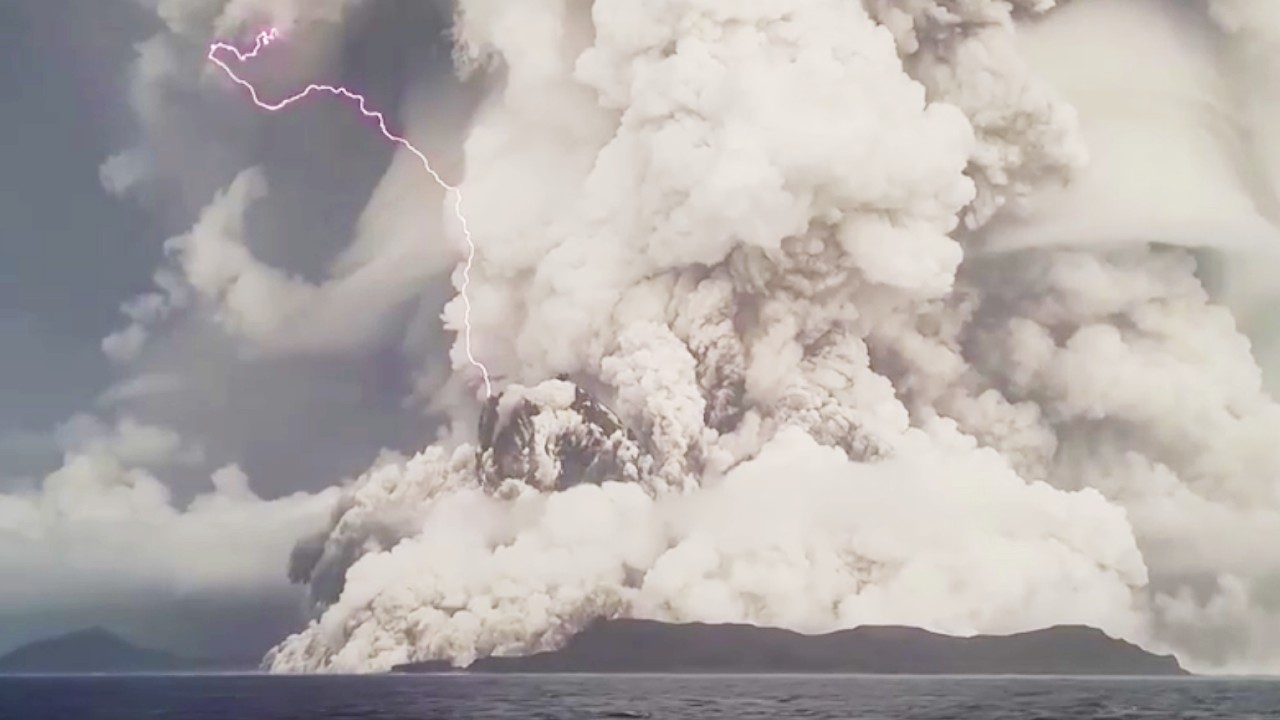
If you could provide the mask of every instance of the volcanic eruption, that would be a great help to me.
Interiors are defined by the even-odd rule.
[[[476,249],[464,297],[456,222],[441,212],[418,240],[443,244],[433,273],[393,277],[401,302],[451,279],[453,299],[430,307],[456,335],[448,360],[404,342],[444,419],[439,439],[413,455],[389,453],[345,486],[327,530],[298,544],[290,576],[308,586],[315,619],[265,658],[272,671],[378,671],[406,662],[531,653],[556,647],[597,617],[752,623],[815,633],[868,624],[907,624],[956,635],[1015,632],[1057,624],[1088,624],[1202,667],[1280,668],[1280,553],[1259,551],[1280,529],[1280,407],[1264,389],[1264,370],[1237,312],[1267,301],[1245,283],[1250,268],[1274,266],[1274,104],[1243,89],[1272,75],[1278,11],[1268,0],[1125,0],[460,0],[445,13],[454,69],[474,93],[452,174]],[[228,332],[262,349],[334,350],[298,332],[298,318],[355,297],[356,271],[315,282],[285,276],[248,251],[221,252],[209,233],[196,233],[175,251],[175,266]],[[206,39],[267,21],[291,28],[273,53],[325,38],[328,60],[290,70],[307,78],[342,69],[342,39],[368,33],[378,0],[324,2],[159,2],[173,36]],[[270,197],[252,168],[238,176],[205,217],[241,217]],[[436,86],[408,81],[397,122],[423,135]],[[398,151],[366,213],[375,229],[390,196],[410,186]],[[1114,66],[1137,51],[1167,75],[1139,72],[1126,81]],[[470,352],[492,372],[494,395],[474,392]],[[354,243],[344,268],[380,262],[376,244]],[[1268,61],[1247,78],[1230,70],[1245,54]],[[414,213],[440,196],[395,205]],[[1204,281],[1213,262],[1222,283]]]

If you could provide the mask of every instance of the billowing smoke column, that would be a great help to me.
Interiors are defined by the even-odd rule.
[[[438,657],[464,665],[482,656],[547,650],[598,616],[758,623],[815,632],[864,624],[909,624],[954,634],[1011,632],[1055,624],[1084,623],[1180,656],[1195,667],[1280,670],[1280,554],[1270,547],[1280,528],[1280,407],[1263,390],[1263,374],[1229,308],[1206,291],[1199,249],[1243,246],[1270,256],[1274,131],[1258,99],[1247,129],[1217,124],[1242,101],[1217,74],[1241,36],[1258,56],[1271,59],[1277,9],[1272,2],[1075,1],[1055,10],[1053,0],[459,0],[455,28],[459,65],[484,76],[488,92],[467,133],[462,194],[478,252],[469,289],[476,353],[494,374],[497,396],[458,403],[446,438],[412,457],[388,456],[347,486],[328,532],[298,544],[290,573],[310,587],[317,618],[265,659],[273,671],[371,671]],[[1174,39],[1186,33],[1221,43],[1165,66],[1187,84],[1143,86],[1171,112],[1152,145],[1127,144],[1144,112],[1062,70],[1063,31],[1111,21]],[[1174,228],[1150,211],[1164,199],[1195,198],[1204,183],[1222,202],[1173,206]],[[1174,42],[1144,48],[1149,64],[1185,52]],[[464,304],[459,296],[444,309],[446,326],[460,328]],[[346,3],[323,4],[333,13],[302,18],[337,22]],[[261,2],[263,6],[277,23],[293,4]],[[466,373],[466,347],[454,344],[453,368]],[[1164,151],[1181,154],[1168,174]]]

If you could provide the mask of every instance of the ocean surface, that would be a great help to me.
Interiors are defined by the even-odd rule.
[[[1280,680],[1007,678],[826,676],[438,676],[313,677],[221,676],[61,677],[0,678],[0,720],[322,720],[545,719],[646,718],[675,720],[773,718],[885,720],[957,720],[1192,719],[1269,720],[1280,718]]]

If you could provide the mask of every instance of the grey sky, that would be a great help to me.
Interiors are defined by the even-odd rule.
[[[40,473],[53,461],[50,429],[78,412],[94,412],[94,400],[118,379],[100,349],[102,338],[127,324],[119,304],[154,289],[151,278],[162,259],[162,241],[191,227],[190,209],[169,212],[169,228],[135,201],[109,196],[98,179],[102,161],[136,142],[137,122],[128,103],[129,72],[136,44],[156,32],[155,18],[129,2],[98,0],[15,0],[0,8],[0,136],[12,139],[0,145],[0,465],[0,478]],[[233,349],[194,320],[153,342],[148,355],[128,373],[165,373],[182,367],[183,387],[161,398],[130,403],[125,411],[169,426],[208,447],[210,464],[239,461],[268,497],[301,488],[318,489],[365,467],[381,446],[417,448],[425,427],[417,410],[404,417],[405,368],[394,348],[336,362],[243,363]],[[352,224],[388,161],[385,149],[354,116],[319,106],[255,129],[251,111],[228,103],[225,118],[207,122],[209,148],[234,146],[225,133],[249,128],[237,141],[245,163],[264,162],[276,181],[271,194],[281,220],[255,238],[257,253],[296,272],[315,274],[349,241]],[[373,45],[351,49],[369,68],[363,86],[376,93],[372,80],[396,88],[398,56]],[[173,480],[180,492],[207,484],[207,472]],[[325,199],[317,208],[299,210],[316,197]]]
[[[55,428],[77,413],[95,411],[95,400],[119,378],[101,351],[102,338],[125,325],[119,305],[153,288],[152,275],[162,259],[162,242],[181,227],[165,227],[135,201],[109,196],[98,180],[103,160],[134,143],[136,123],[128,103],[129,72],[136,44],[155,32],[155,20],[133,3],[108,0],[5,0],[0,3],[0,279],[0,493],[15,476],[40,476],[57,465]],[[200,334],[190,329],[175,338],[166,338],[141,370],[183,367],[195,378],[182,394],[155,405],[137,404],[127,409],[155,422],[169,422],[208,447],[209,464],[166,477],[176,487],[179,504],[193,492],[208,492],[210,468],[235,459],[260,475],[255,487],[266,496],[284,494],[292,483],[323,487],[342,477],[332,460],[348,451],[352,436],[365,451],[351,454],[350,469],[366,466],[387,426],[371,422],[348,422],[334,408],[370,408],[369,377],[350,379],[344,368],[240,368],[227,348],[183,338]],[[149,607],[88,598],[46,610],[0,611],[0,651],[34,638],[100,623],[145,643],[195,654],[255,656],[299,623],[301,604],[275,590],[264,597],[208,598],[159,593]],[[297,423],[283,398],[299,398],[314,422]],[[248,419],[226,422],[228,411]]]
[[[127,0],[0,0],[0,500],[40,513],[39,502],[75,502],[68,496],[41,499],[70,434],[60,426],[79,413],[96,414],[104,431],[123,416],[172,431],[198,450],[199,460],[151,469],[173,495],[172,506],[182,512],[194,496],[212,492],[211,474],[231,462],[244,468],[254,493],[267,500],[325,488],[367,467],[382,448],[417,449],[432,435],[437,421],[406,401],[423,354],[439,344],[439,310],[448,295],[446,278],[388,311],[374,340],[350,354],[250,358],[200,307],[185,307],[167,323],[151,327],[146,347],[131,365],[114,368],[100,349],[103,338],[127,325],[120,304],[157,289],[152,276],[164,263],[163,242],[190,229],[199,211],[240,169],[259,164],[273,185],[247,239],[256,254],[285,271],[318,277],[350,242],[356,220],[387,166],[391,153],[351,114],[324,104],[266,120],[215,83],[199,83],[202,47],[193,44],[172,50],[187,74],[149,98],[169,133],[142,133],[134,73],[139,44],[157,36],[156,14]],[[93,530],[69,523],[31,534],[18,520],[0,540],[0,564],[21,583],[0,594],[0,654],[22,641],[99,624],[142,642],[188,654],[254,656],[299,626],[303,597],[286,586],[287,553],[297,536],[266,529],[276,547],[260,565],[225,547],[217,523],[127,506],[97,529],[110,538],[139,527],[140,548],[163,549],[144,530],[174,522],[209,540],[185,563],[162,553],[163,568],[150,572],[137,559],[59,555],[62,544]],[[449,78],[448,50],[428,58],[410,41],[388,47],[373,41],[339,46],[355,82],[388,110],[397,105],[404,74],[429,65]],[[140,146],[161,169],[173,170],[135,197],[113,197],[102,186],[99,169],[107,158]],[[430,9],[416,4],[382,4],[368,21],[391,32],[433,27],[421,16]],[[208,573],[258,577],[262,582],[248,590],[200,584]],[[103,403],[140,378],[156,392]],[[135,481],[113,478],[106,466],[99,468],[103,492]],[[369,321],[358,300],[345,327]],[[17,599],[21,587],[40,588],[36,602]],[[405,351],[406,325],[421,323]]]
[[[120,140],[124,107],[116,98],[127,80],[121,73],[141,32],[128,24],[138,13],[121,11],[126,4],[86,0],[18,0],[0,4],[0,138],[0,242],[0,436],[43,432],[72,413],[85,409],[109,381],[109,368],[98,347],[103,336],[120,323],[118,304],[145,289],[159,253],[159,234],[139,208],[107,196],[98,181],[98,167]]]

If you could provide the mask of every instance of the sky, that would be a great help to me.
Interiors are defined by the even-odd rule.
[[[106,10],[93,0],[70,0],[54,3],[25,0],[3,3],[0,14],[0,125],[7,140],[0,149],[0,239],[0,346],[5,347],[0,375],[0,436],[19,443],[22,436],[42,433],[90,404],[112,379],[100,342],[119,322],[119,305],[148,287],[151,268],[159,257],[163,233],[142,209],[110,197],[99,181],[99,167],[126,135],[126,117],[118,98],[128,85],[117,69],[126,64],[132,51],[125,39],[142,40],[146,32],[129,21],[145,21],[145,16]]]
[[[3,284],[0,288],[0,331],[6,339],[5,372],[0,373],[0,447],[10,459],[6,475],[27,458],[49,460],[49,430],[77,414],[101,405],[103,395],[129,372],[113,368],[103,351],[103,339],[126,324],[120,306],[152,288],[152,275],[163,257],[163,241],[185,229],[190,216],[167,209],[156,211],[153,201],[111,196],[99,176],[105,162],[133,141],[138,131],[130,106],[130,65],[137,60],[137,45],[157,30],[156,17],[126,2],[101,3],[88,0],[52,3],[24,0],[5,4],[3,73],[6,133],[23,140],[4,147]],[[373,182],[367,175],[386,161],[385,149],[349,116],[320,112],[322,127],[349,139],[357,148],[338,173],[325,154],[308,152],[309,161],[285,165],[294,173],[315,179],[301,191],[333,197],[313,213],[295,212],[289,231],[310,237],[294,261],[298,270],[321,266],[325,256],[314,251],[343,241],[343,228],[352,222],[354,209],[341,198],[360,198],[342,185],[354,176],[356,185]],[[319,457],[313,465],[295,470],[279,487],[322,485],[332,481],[333,457],[325,457],[325,433],[341,436],[348,430],[311,428],[317,451],[301,458],[291,451],[279,455],[245,437],[227,439],[228,451],[250,464],[306,463],[306,457]],[[400,391],[378,377],[349,378],[349,369],[321,361],[315,372],[335,383],[356,383],[354,403],[381,402],[369,394]],[[205,387],[179,411],[187,422],[202,423],[201,407],[214,387]],[[233,392],[221,402],[249,404],[245,412],[271,413],[272,409]],[[266,373],[241,379],[246,384],[281,383],[279,376]],[[282,143],[286,160],[297,160],[300,147]],[[349,460],[347,471],[357,470],[363,460]],[[382,445],[388,430],[377,428],[382,437],[372,444]],[[237,429],[223,428],[230,437]]]
[[[140,417],[195,436],[186,449],[192,460],[166,468],[163,482],[179,508],[207,489],[211,472],[229,461],[271,480],[257,488],[267,499],[327,487],[365,466],[385,447],[412,447],[431,426],[419,409],[402,409],[402,367],[392,352],[350,360],[304,359],[286,365],[238,360],[235,349],[192,324],[152,343],[152,353],[127,366],[107,358],[103,339],[129,325],[121,305],[154,288],[153,274],[164,258],[164,242],[188,228],[192,218],[175,205],[158,210],[154,199],[112,195],[101,177],[105,162],[138,139],[131,74],[141,43],[161,28],[155,15],[131,2],[18,0],[0,6],[0,132],[8,139],[0,150],[0,471],[0,492],[24,492],[42,484],[41,476],[59,467],[69,447],[84,447],[118,416]],[[30,604],[29,600],[0,601],[0,650],[31,638],[92,624],[104,624],[140,639],[188,653],[256,657],[303,619],[302,596],[283,590],[290,537],[262,575],[275,581],[275,596],[234,590],[219,599],[175,590],[156,603],[89,587],[80,601]],[[340,173],[316,144],[298,162],[303,146],[284,144],[282,166],[315,179],[305,190],[321,196],[361,198],[342,186],[352,176],[357,185],[372,183],[388,155],[351,117],[321,111],[310,127],[312,143],[325,135],[355,145]],[[291,259],[300,272],[323,265],[317,247],[341,242],[355,215],[350,203],[323,201],[314,213],[294,212],[288,230],[310,238]],[[131,380],[170,378],[178,367],[187,383],[162,396],[130,394]],[[30,592],[67,593],[56,579],[40,586],[32,572]],[[115,518],[113,528],[146,520],[136,508]],[[140,583],[182,584],[178,569]],[[115,561],[102,561],[101,573],[116,574]],[[36,549],[52,549],[55,540],[36,541]],[[369,60],[379,70],[375,46]]]
[[[165,231],[152,213],[108,194],[99,178],[99,167],[128,136],[127,106],[121,100],[129,79],[121,71],[133,59],[133,44],[155,29],[145,14],[125,4],[82,0],[25,0],[0,4],[0,132],[8,139],[0,148],[0,360],[0,485],[12,484],[17,477],[56,466],[59,452],[52,430],[76,414],[92,408],[118,375],[102,352],[102,339],[120,326],[120,304],[150,287],[152,270],[159,261]],[[244,607],[194,601],[152,608],[154,624],[149,630],[135,607],[105,609],[104,616],[117,618],[116,630],[169,638],[176,647],[250,658],[270,644],[270,638],[297,622],[297,608],[250,606],[248,619]],[[103,618],[5,609],[0,610],[0,649],[39,636],[98,622]],[[192,630],[193,618],[240,630],[238,641],[221,644]],[[21,584],[27,579],[11,577],[7,584]]]

